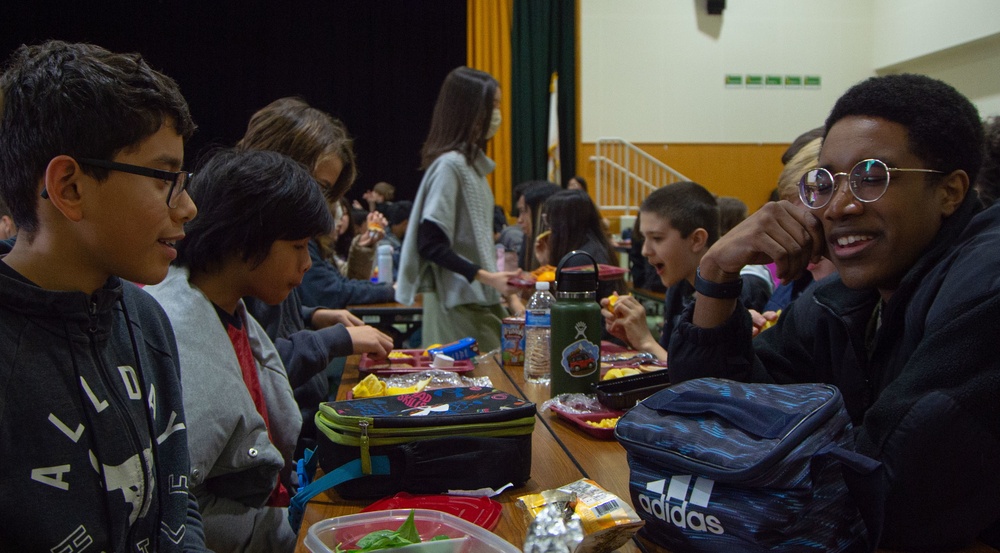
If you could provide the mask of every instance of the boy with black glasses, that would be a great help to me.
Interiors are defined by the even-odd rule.
[[[1000,528],[1000,414],[995,407],[1000,396],[1000,353],[995,328],[1000,319],[1000,210],[984,210],[971,186],[981,166],[983,131],[976,108],[950,85],[923,76],[897,75],[869,79],[851,88],[839,99],[826,122],[818,168],[805,172],[799,186],[804,208],[785,201],[768,204],[717,242],[702,259],[695,285],[699,296],[672,336],[670,368],[674,382],[709,375],[745,381],[833,383],[840,389],[855,426],[856,450],[883,463],[883,481],[873,490],[885,494],[881,548],[939,550],[959,548],[978,538],[995,544]],[[839,273],[799,297],[783,313],[776,326],[751,341],[751,317],[737,305],[740,266],[775,261],[782,279],[793,279],[822,254],[832,260]]]
[[[185,223],[195,216],[196,208],[184,190],[187,174],[181,170],[184,142],[196,128],[174,80],[150,69],[138,54],[117,55],[96,46],[53,41],[37,46],[22,46],[7,63],[0,82],[0,191],[20,231],[16,242],[0,262],[0,447],[5,469],[0,474],[1,549],[23,551],[204,551],[204,539],[196,502],[188,489],[189,460],[176,345],[169,321],[155,301],[129,281],[150,284],[163,280]]]

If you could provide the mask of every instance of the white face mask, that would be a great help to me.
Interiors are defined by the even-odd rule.
[[[494,108],[493,110],[489,127],[485,137],[487,140],[492,138],[498,131],[501,124],[502,119],[501,112],[499,108]]]

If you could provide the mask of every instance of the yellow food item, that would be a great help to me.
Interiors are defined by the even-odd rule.
[[[641,372],[640,370],[633,368],[613,368],[608,370],[602,378],[602,380],[609,380],[629,376],[640,374]]]
[[[411,356],[405,352],[397,351],[392,351],[386,356],[390,359],[409,359]]]
[[[391,396],[422,392],[432,379],[428,378],[411,386],[405,387],[388,387],[386,390],[384,395]]]
[[[619,420],[619,417],[612,418],[605,418],[598,422],[590,421],[585,421],[587,425],[598,428],[614,428]]]
[[[762,331],[768,329],[776,324],[781,313],[780,308],[776,313],[776,317],[772,320],[766,321],[764,325],[759,329]]]
[[[430,382],[431,378],[425,379],[411,386],[403,387],[393,387],[389,386],[373,374],[370,374],[352,388],[352,393],[354,398],[360,398],[389,396],[416,393],[423,391]]]
[[[551,282],[555,281],[555,271],[546,271],[539,274],[536,281],[543,282]]]
[[[379,379],[373,374],[369,374],[351,389],[354,398],[378,397],[386,394],[386,386],[384,382]]]
[[[530,273],[537,277],[543,273],[550,272],[554,273],[557,267],[550,265],[544,265],[537,268]]]
[[[535,277],[537,281],[544,282],[551,282],[555,281],[555,275],[556,267],[549,265],[543,265],[530,272]]]
[[[429,346],[423,351],[422,355],[425,356],[429,356],[429,350],[437,348],[439,348],[444,344],[438,343],[436,343]]]

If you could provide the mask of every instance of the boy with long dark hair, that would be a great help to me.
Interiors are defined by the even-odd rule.
[[[226,152],[215,154],[191,181],[191,196],[202,205],[201,217],[187,226],[187,237],[179,244],[177,261],[162,284],[146,288],[163,306],[176,330],[183,370],[184,402],[189,418],[189,439],[192,463],[191,486],[200,503],[208,546],[218,553],[240,551],[292,551],[296,537],[287,521],[289,472],[302,421],[281,358],[262,327],[248,314],[242,298],[249,295],[271,305],[279,304],[298,285],[310,264],[308,241],[328,231],[333,223],[318,185],[303,165],[277,153],[261,151]]]

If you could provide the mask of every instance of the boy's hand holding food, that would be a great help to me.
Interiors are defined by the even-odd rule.
[[[756,337],[761,332],[773,326],[777,321],[781,313],[780,309],[777,311],[768,311],[760,313],[752,309],[749,310],[752,320],[752,336]]]
[[[640,302],[630,295],[614,296],[614,306],[612,307],[612,297],[603,298],[600,303],[602,307],[602,315],[605,319],[607,331],[636,350],[651,353],[661,360],[666,360],[666,352],[660,345],[647,326],[645,309]]]
[[[371,246],[381,240],[385,235],[385,229],[388,225],[388,221],[384,215],[377,211],[373,211],[367,215],[367,231],[361,237],[358,242],[359,246],[367,247]]]

